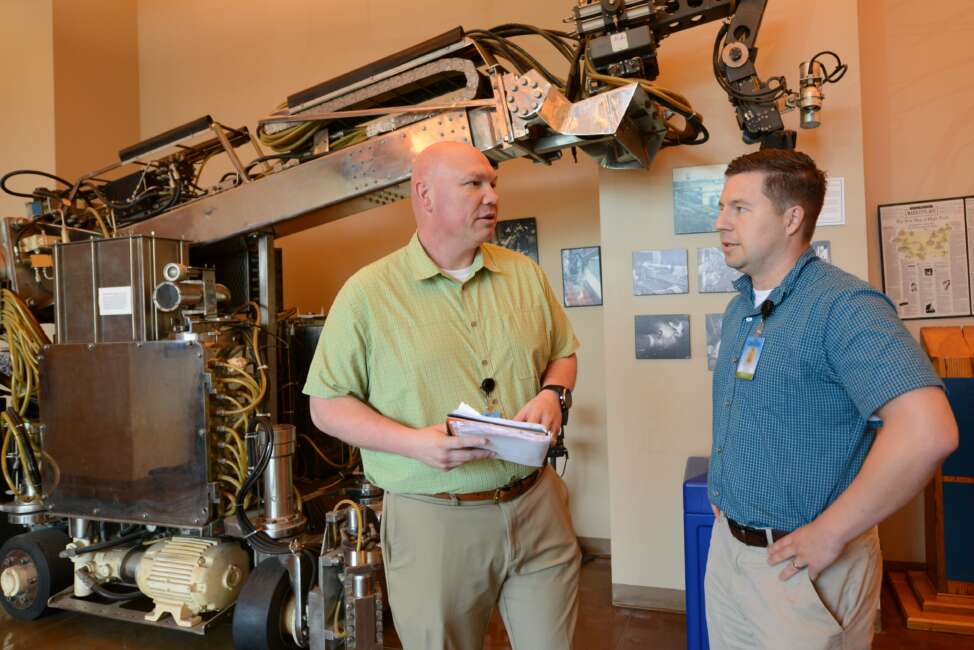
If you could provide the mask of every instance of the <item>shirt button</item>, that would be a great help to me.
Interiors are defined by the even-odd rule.
[[[488,361],[486,360],[482,360],[481,362],[482,366],[486,366],[488,365]]]
[[[472,326],[470,327],[476,327],[477,325],[477,321],[471,321],[470,325]]]
[[[497,399],[492,399],[491,402],[493,405],[497,405],[498,401]]]
[[[730,399],[726,399],[724,403],[725,407],[730,407],[732,402]]]
[[[732,363],[736,363],[735,364],[739,362],[739,356],[734,356],[732,359]]]
[[[722,447],[718,447],[716,450],[717,455],[722,453]]]
[[[745,321],[749,323],[752,322],[753,318],[751,317],[747,317],[746,316]]]
[[[719,489],[715,489],[714,491],[713,489],[713,496],[718,497],[719,497],[720,493]]]

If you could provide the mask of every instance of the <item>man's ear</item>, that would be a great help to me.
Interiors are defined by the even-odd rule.
[[[801,232],[805,216],[804,209],[799,205],[793,205],[785,211],[786,221],[786,233],[791,236]]]
[[[432,211],[432,199],[430,186],[427,182],[419,180],[414,180],[412,190],[413,200],[418,200],[424,211],[428,213]]]

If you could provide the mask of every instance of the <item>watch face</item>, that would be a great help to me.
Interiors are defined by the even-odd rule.
[[[572,407],[572,394],[570,390],[566,388],[563,388],[561,394],[561,400],[563,409],[567,410]]]

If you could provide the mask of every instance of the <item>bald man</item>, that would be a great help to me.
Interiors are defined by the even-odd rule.
[[[486,440],[450,437],[444,425],[447,413],[464,401],[483,412],[540,424],[557,433],[575,381],[577,339],[542,271],[527,257],[487,243],[494,235],[498,211],[497,175],[485,157],[470,145],[443,143],[426,148],[414,161],[411,187],[416,233],[406,246],[355,273],[339,292],[326,321],[304,391],[310,396],[312,419],[321,430],[361,449],[366,477],[385,490],[381,536],[389,599],[397,631],[406,650],[481,649],[491,612],[498,606],[514,650],[562,649],[571,647],[576,618],[580,554],[569,513],[567,488],[555,472],[500,460],[482,448]]]

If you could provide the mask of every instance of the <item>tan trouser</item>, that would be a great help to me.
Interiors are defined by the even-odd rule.
[[[882,569],[877,528],[873,528],[851,541],[836,561],[812,582],[806,569],[784,582],[777,577],[786,565],[768,566],[767,549],[747,546],[732,536],[725,517],[721,516],[714,524],[705,578],[705,595],[709,640],[711,649],[763,648],[776,650],[865,649],[872,645],[874,619],[879,605]]]
[[[455,503],[425,496],[385,493],[381,537],[389,599],[397,632],[405,650],[480,650],[492,611],[498,605],[514,650],[570,649],[577,615],[577,591],[580,567],[580,553],[571,520],[567,487],[552,469],[546,468],[530,491],[511,501],[497,504],[490,501]]]

